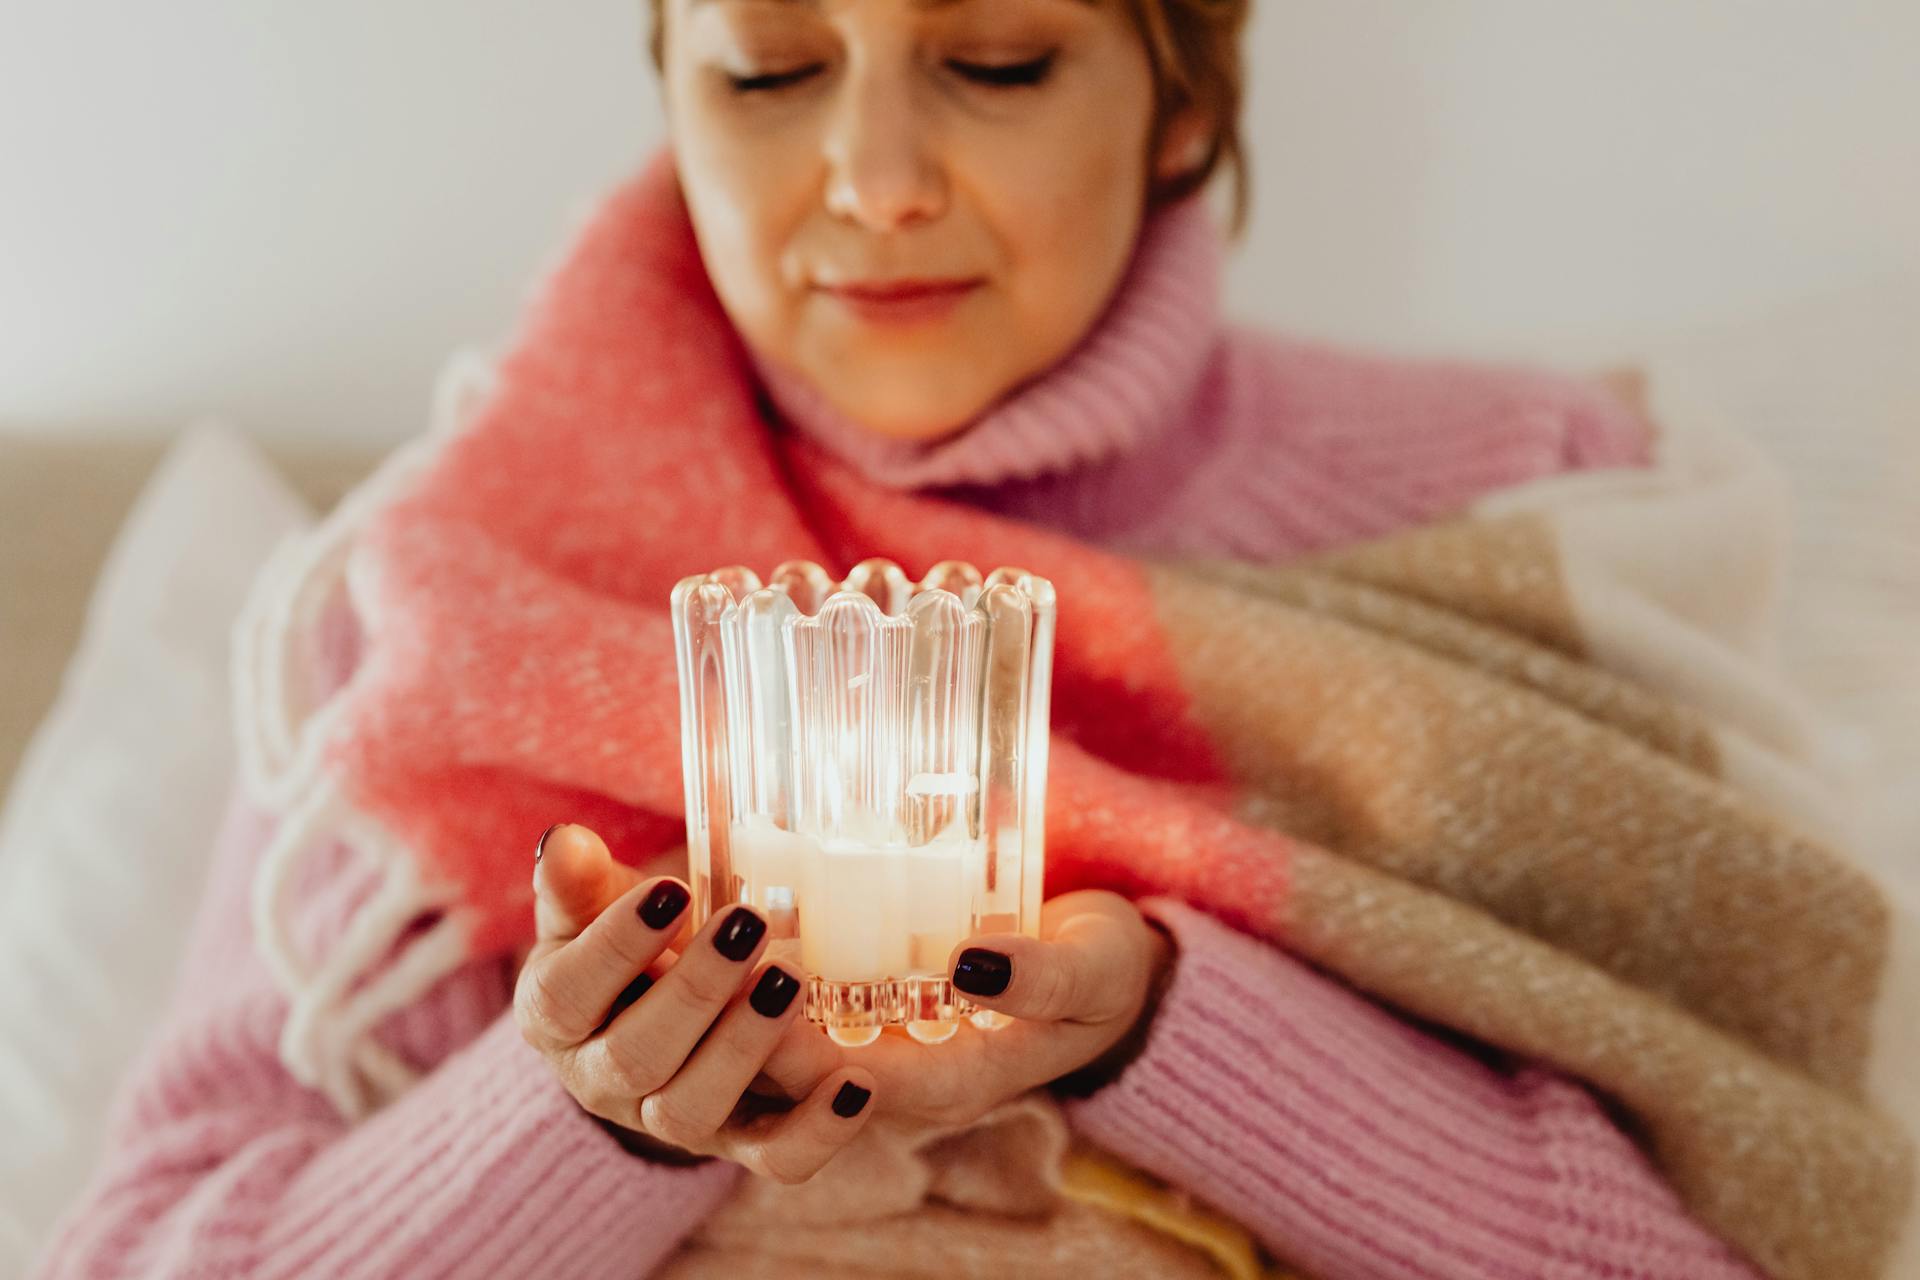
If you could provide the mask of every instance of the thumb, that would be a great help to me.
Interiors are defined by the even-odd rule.
[[[615,860],[603,840],[589,828],[576,824],[559,823],[548,829],[537,846],[534,877],[537,934],[541,939],[569,939],[579,934],[603,909],[640,881],[640,872]]]
[[[1098,1024],[1126,1015],[1131,994],[1131,964],[1124,931],[1113,918],[1101,912],[1084,912],[1067,917],[1048,938],[1038,939],[1020,934],[992,934],[973,937],[950,958],[949,971],[955,986],[978,1005],[1021,1019],[1048,1022],[1065,1021]]]

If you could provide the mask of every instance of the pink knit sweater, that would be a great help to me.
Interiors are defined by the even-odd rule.
[[[747,1174],[727,1162],[678,1169],[631,1158],[578,1109],[514,1026],[506,966],[475,962],[381,1026],[380,1037],[427,1073],[392,1105],[351,1127],[283,1070],[274,1048],[287,1008],[251,944],[248,885],[271,822],[235,794],[173,1009],[117,1101],[109,1155],[41,1262],[44,1275],[641,1276],[651,1271]],[[1301,962],[1168,898],[1140,904],[1175,937],[1179,958],[1143,1051],[1115,1082],[1066,1108],[1079,1133],[1239,1219],[1277,1255],[1322,1278],[1748,1277],[1759,1274],[1694,1223],[1589,1091],[1547,1069],[1502,1069],[1418,1028]],[[782,427],[814,433],[886,484],[925,487],[1131,549],[1281,558],[1440,515],[1485,489],[1573,467],[1645,461],[1646,434],[1630,414],[1584,383],[1530,370],[1395,360],[1220,325],[1216,316],[1218,242],[1194,201],[1152,221],[1115,302],[1082,347],[953,438],[931,447],[879,446],[855,434],[777,368],[761,367]],[[316,867],[302,897],[307,942],[340,929],[371,884],[344,847]]]

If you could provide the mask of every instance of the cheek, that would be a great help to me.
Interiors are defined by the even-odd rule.
[[[1141,105],[1132,120],[1116,119],[1115,102],[1140,101],[1151,91],[1146,81],[1137,84],[1114,84],[1112,98],[1102,94],[1078,95],[1024,128],[980,138],[969,161],[973,187],[988,210],[1009,259],[1027,279],[1055,295],[1099,292],[1131,245],[1144,201],[1147,178],[1146,152],[1150,105]]]
[[[1061,112],[1020,130],[997,130],[976,141],[970,166],[979,176],[979,184],[996,193],[996,203],[1023,206],[1035,212],[1047,210],[1058,216],[1132,202],[1144,187],[1144,126],[1139,141],[1132,139],[1130,130],[1113,129],[1111,119],[1103,124],[1077,113]]]
[[[673,143],[680,180],[708,273],[735,323],[751,336],[768,336],[782,321],[786,292],[782,255],[790,238],[796,208],[804,203],[804,182],[796,180],[790,159],[773,147],[695,109],[675,116]]]
[[[1042,344],[1057,345],[1077,336],[1088,324],[1123,269],[1137,233],[1144,194],[1144,165],[1129,151],[1109,144],[1064,150],[1034,164],[1029,178],[1017,165],[994,169],[997,196],[990,215],[1009,267],[1008,288],[1023,318],[1021,327]]]

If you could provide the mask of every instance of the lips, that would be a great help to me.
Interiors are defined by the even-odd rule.
[[[980,285],[979,279],[914,279],[910,280],[870,281],[822,287],[823,291],[859,318],[874,323],[919,323],[946,316]]]
[[[880,282],[859,282],[827,287],[829,292],[874,301],[898,301],[947,293],[963,292],[973,287],[976,281],[964,279],[910,279]]]

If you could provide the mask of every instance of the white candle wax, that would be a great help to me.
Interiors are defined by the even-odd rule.
[[[833,981],[872,981],[943,972],[952,949],[969,933],[973,884],[979,879],[978,843],[947,832],[917,849],[894,843],[840,839],[823,842],[781,829],[765,816],[755,816],[732,829],[736,871],[748,881],[750,899],[764,908],[777,908],[797,899],[802,963],[811,974]]]
[[[919,973],[944,973],[953,948],[969,934],[971,921],[971,885],[976,882],[973,872],[978,865],[976,842],[943,835],[925,845],[902,854],[907,866],[908,892],[908,919],[911,963]]]
[[[766,815],[752,815],[744,822],[732,827],[732,847],[736,873],[745,876],[760,886],[786,886],[798,889],[811,841],[779,827]]]
[[[905,925],[908,896],[907,863],[900,850],[837,842],[814,846],[800,906],[802,961],[813,974],[833,981],[871,981],[908,976],[911,963],[910,936]]]
[[[792,937],[796,905],[803,889],[807,865],[814,849],[813,842],[779,827],[766,815],[752,815],[743,823],[732,826],[731,846],[734,871],[746,881],[746,899],[767,914],[775,937]]]

